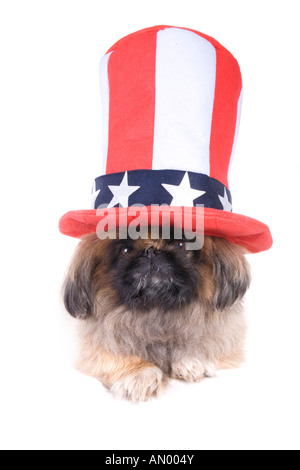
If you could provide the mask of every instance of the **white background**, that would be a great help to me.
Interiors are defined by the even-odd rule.
[[[1,250],[0,409],[0,447],[6,449],[159,449],[178,450],[299,449],[300,343],[299,271],[299,221],[300,177],[299,148],[300,68],[299,1],[184,0],[121,1],[83,0],[0,0],[0,15]],[[113,43],[128,33],[157,24],[165,24],[193,28],[213,36],[235,55],[242,69],[244,84],[244,104],[231,185],[235,211],[257,218],[270,225],[275,243],[269,252],[249,256],[253,271],[253,281],[246,303],[249,325],[248,362],[240,370],[220,372],[218,379],[208,379],[198,386],[174,382],[162,399],[136,406],[113,399],[97,381],[78,374],[72,367],[73,343],[72,327],[60,300],[60,284],[77,241],[59,234],[57,226],[59,217],[69,210],[89,208],[91,183],[101,167],[101,115],[98,71],[99,59]]]

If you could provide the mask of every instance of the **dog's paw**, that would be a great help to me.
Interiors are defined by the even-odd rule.
[[[111,388],[111,392],[119,399],[125,399],[137,403],[146,401],[152,398],[160,396],[167,384],[167,380],[164,376],[163,372],[156,366],[147,366],[124,373],[119,380],[114,383]]]
[[[214,377],[216,374],[216,369],[214,364],[209,362],[203,362],[198,359],[192,358],[187,358],[181,360],[181,361],[172,365],[172,372],[171,377],[189,382],[194,382],[198,383],[205,377]]]

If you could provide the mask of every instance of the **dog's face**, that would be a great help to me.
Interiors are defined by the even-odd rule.
[[[242,249],[220,238],[212,237],[205,237],[203,249],[195,251],[187,251],[185,240],[153,240],[149,239],[127,240],[99,240],[95,234],[86,237],[80,244],[76,253],[66,281],[64,295],[65,305],[70,314],[79,318],[96,317],[102,313],[122,306],[127,310],[144,314],[150,311],[157,310],[163,313],[167,311],[176,311],[198,301],[207,311],[223,310],[232,305],[245,294],[250,282],[249,268]]]
[[[112,286],[115,290],[122,304],[126,305],[131,310],[137,310],[143,312],[154,309],[167,310],[182,308],[192,302],[197,296],[199,276],[196,252],[186,250],[186,245],[184,241],[164,240],[139,240],[134,241],[130,240],[124,241],[120,240],[112,242],[109,247],[109,257],[108,268],[112,281]]]

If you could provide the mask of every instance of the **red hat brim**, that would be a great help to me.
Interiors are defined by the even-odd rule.
[[[195,223],[197,213],[196,211],[200,210],[204,211],[204,235],[220,237],[225,239],[235,244],[242,246],[250,253],[257,253],[267,250],[272,246],[273,242],[269,227],[261,222],[246,216],[220,210],[208,208],[200,209],[194,207],[192,208],[184,208],[185,214],[190,214],[194,223]],[[67,213],[60,219],[59,228],[62,234],[77,238],[81,238],[92,233],[96,233],[98,224],[104,218],[104,214],[96,210],[81,210],[77,211],[71,211]],[[137,217],[132,215],[132,208],[113,208],[113,210],[108,209],[105,212],[113,217],[116,217],[117,225],[119,220],[127,220],[127,225]],[[171,218],[171,223],[174,222],[174,214],[179,213],[184,213],[182,207],[172,207],[170,212]],[[154,207],[148,207],[148,215],[154,212],[162,214],[164,208]]]

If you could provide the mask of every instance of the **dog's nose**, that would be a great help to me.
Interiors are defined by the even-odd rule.
[[[144,256],[148,258],[152,258],[154,254],[154,248],[153,246],[149,248],[144,250]]]
[[[144,256],[147,257],[151,259],[153,256],[158,254],[162,252],[158,250],[156,250],[153,246],[149,248],[144,251]]]

